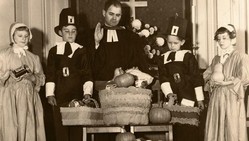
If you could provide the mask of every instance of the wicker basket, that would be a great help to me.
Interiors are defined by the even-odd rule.
[[[99,108],[99,106],[96,100],[93,99],[89,99],[94,102],[96,108],[89,107],[85,106],[79,107],[61,107],[60,110],[62,117],[62,124],[65,125],[102,125],[104,124],[103,119],[103,112],[101,108]]]
[[[151,104],[151,97],[152,95],[151,90],[139,88],[131,87],[127,88],[117,88],[106,90],[101,90],[99,93],[100,101],[103,111],[103,119],[105,124],[108,125],[144,125],[148,124],[149,120],[148,119],[148,115]]]
[[[199,125],[199,121],[200,109],[197,107],[191,107],[175,105],[169,106],[165,104],[164,103],[163,107],[171,111],[171,121],[169,122],[173,123],[186,124],[197,126]]]

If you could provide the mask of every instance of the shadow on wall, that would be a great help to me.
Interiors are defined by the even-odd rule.
[[[29,50],[40,57],[41,64],[42,64],[43,70],[45,73],[46,67],[46,62],[47,58],[44,58],[45,50],[45,49],[49,42],[48,36],[42,31],[36,28],[32,28],[31,30],[33,37],[31,41],[31,46],[30,44]],[[42,86],[40,92],[39,92],[42,103],[43,104],[44,118],[45,129],[47,141],[53,141],[55,140],[54,133],[54,127],[52,111],[52,107],[49,105],[45,96],[45,86]]]
[[[86,37],[88,32],[89,32],[90,28],[89,22],[88,22],[86,14],[82,13],[79,13],[78,18],[79,16],[79,21],[78,34],[76,40],[76,42],[82,45],[83,45],[87,44],[84,42],[87,40],[84,40],[88,37]]]

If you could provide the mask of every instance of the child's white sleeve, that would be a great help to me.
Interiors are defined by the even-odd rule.
[[[169,82],[165,82],[161,84],[161,89],[165,96],[166,98],[169,93],[173,93],[173,91],[172,90]]]
[[[205,99],[204,98],[203,90],[202,86],[198,86],[200,87],[195,87],[195,92],[197,101],[201,101]]]
[[[54,96],[55,87],[55,83],[53,82],[47,82],[45,86],[46,96],[46,97],[50,96]]]
[[[83,87],[84,95],[87,94],[93,95],[92,94],[93,90],[93,82],[92,81],[88,81],[84,83]]]

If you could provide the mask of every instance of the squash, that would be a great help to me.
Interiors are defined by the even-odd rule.
[[[135,81],[134,76],[133,75],[128,73],[124,73],[124,74],[119,75],[114,78],[114,82],[116,83],[118,87],[128,87],[133,85]]]
[[[221,82],[219,81],[223,81],[225,77],[224,76],[223,71],[222,73],[223,69],[223,64],[219,63],[214,66],[214,70],[211,76],[211,80]]]
[[[123,132],[125,133],[120,133],[116,135],[115,141],[136,141],[135,135],[129,132]]]
[[[171,119],[171,114],[169,110],[165,108],[162,107],[162,104],[159,104],[159,107],[155,107],[151,108],[150,112],[149,113],[149,118],[150,122],[154,124],[169,123]]]

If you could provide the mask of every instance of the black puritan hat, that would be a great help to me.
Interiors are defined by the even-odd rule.
[[[76,26],[77,28],[78,20],[76,14],[76,12],[71,8],[65,8],[64,10],[63,8],[60,14],[59,21],[59,25],[54,28],[55,33],[60,36],[62,35],[59,35],[59,31],[63,26],[72,25]]]
[[[175,16],[170,18],[169,21],[168,27],[167,29],[167,33],[165,34],[170,35],[177,36],[183,39],[187,38],[186,37],[187,24],[188,22],[187,20],[182,18],[177,15]]]

